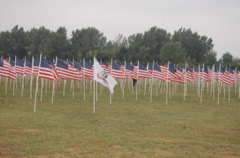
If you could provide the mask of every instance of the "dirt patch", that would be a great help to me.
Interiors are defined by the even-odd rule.
[[[173,143],[180,140],[168,138],[161,137],[155,138],[147,137],[143,137],[145,138],[141,138],[139,139],[146,140],[155,140],[164,142],[168,142]]]
[[[35,134],[41,131],[37,129],[9,129],[10,132],[16,132],[24,134],[26,133],[27,134]]]
[[[7,155],[9,154],[8,153],[12,152],[13,151],[17,151],[18,149],[18,145],[6,143],[7,142],[1,142],[0,145],[0,157],[11,157]]]

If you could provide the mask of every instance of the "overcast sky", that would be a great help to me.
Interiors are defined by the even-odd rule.
[[[136,33],[143,33],[154,26],[161,28],[172,34],[181,27],[188,28],[202,36],[204,35],[213,39],[214,49],[218,53],[217,57],[220,58],[224,52],[229,52],[235,57],[240,57],[240,0],[0,0],[0,31],[10,31],[14,26],[18,25],[26,30],[25,31],[42,26],[55,32],[59,27],[64,26],[68,31],[68,35],[70,36],[73,30],[90,27],[94,27],[104,34],[107,38],[107,40],[114,40],[117,35],[121,34],[126,37]]]

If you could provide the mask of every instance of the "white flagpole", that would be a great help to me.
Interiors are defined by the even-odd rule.
[[[55,92],[55,83],[54,82],[56,81],[52,81],[52,86],[53,84],[52,91],[52,97],[51,104],[53,104]]]
[[[152,69],[152,73],[151,78],[152,76],[151,81],[150,95],[150,102],[152,102],[152,94],[153,82],[153,78],[154,64],[154,60],[153,62]]]
[[[65,96],[65,91],[67,79],[66,81],[64,78],[63,83],[63,96]]]
[[[167,73],[166,86],[166,106],[168,103],[168,81],[169,67],[169,60],[167,66],[168,66]]]
[[[186,78],[187,70],[187,63],[185,63],[185,68],[184,81],[185,82],[184,87],[184,95],[183,99],[185,102],[187,88],[187,82]]]
[[[204,82],[202,78],[201,80],[201,84],[200,88],[201,86],[200,99],[200,103],[202,103],[202,97],[203,93],[202,95],[203,91],[203,84]],[[205,72],[204,67],[204,62],[203,65],[202,75],[205,73],[204,70]]]
[[[5,78],[5,94],[7,94],[8,88],[8,78]]]
[[[26,59],[26,58],[25,56],[24,65],[23,63],[24,68],[23,69],[22,82],[22,86],[21,93],[21,97],[23,97],[24,83],[25,67]]]
[[[73,99],[75,94],[74,93],[74,80],[72,80],[73,84]],[[73,69],[74,67],[74,58],[73,60]]]
[[[13,88],[13,95],[15,95],[15,84],[17,89],[17,83],[18,75],[17,73],[17,78],[14,80],[12,80]],[[15,70],[16,67],[16,57],[15,55],[14,68]],[[10,60],[10,56],[9,58],[9,62],[11,65]]]
[[[238,98],[240,99],[240,81],[238,81],[238,87],[239,85],[238,90],[239,94]]]
[[[146,93],[146,91],[147,79],[148,78],[144,78],[144,83],[145,81],[144,86],[144,97]],[[149,63],[148,62],[148,64],[149,64]],[[147,65],[147,67],[148,67],[148,66]],[[147,69],[147,71],[148,71],[148,70]]]
[[[138,59],[137,70],[137,79],[138,83],[136,85],[135,83],[136,91],[136,101],[137,99],[138,89],[138,85],[140,85],[140,80],[138,78],[138,73],[139,65],[139,61]]]
[[[34,104],[34,112],[36,112],[36,103],[38,88],[38,84],[39,76],[39,72],[41,64],[42,53],[41,55],[40,53],[40,58],[39,62],[38,73],[36,83],[35,97]]]
[[[200,88],[201,84],[199,83],[201,83],[200,74],[200,65],[198,65],[198,98],[200,98]]]
[[[32,87],[33,75],[34,61],[34,57],[32,55],[32,67],[31,74],[30,87],[30,99],[32,99]]]
[[[236,91],[237,83],[237,77],[236,79],[237,75],[236,77],[237,69],[238,68],[235,68],[234,77],[234,84],[235,90],[235,94],[237,94],[237,89]]]
[[[93,76],[93,113],[95,113],[96,100],[95,97],[95,84],[96,80],[95,82],[94,78]],[[97,63],[94,63],[94,72],[96,70],[95,65]],[[93,62],[95,57],[94,55]]]
[[[112,62],[112,57],[111,59],[111,64],[110,75],[112,75],[112,65],[113,67]],[[110,105],[112,103],[112,99],[111,92],[110,93]]]
[[[122,98],[124,98],[124,93],[125,87],[124,89],[125,85],[126,82],[127,84],[126,73],[126,61],[125,59],[124,66],[124,75],[125,79],[123,82],[123,87],[123,91]],[[125,83],[124,82],[125,81]]]
[[[218,99],[217,103],[219,106],[219,97],[220,93],[219,95],[220,91],[220,87],[221,83],[220,79],[221,67],[221,62],[219,65],[218,78]]]
[[[41,87],[40,100],[42,103],[42,94],[43,90],[44,80],[45,79],[41,78]]]
[[[215,78],[213,77],[215,73],[215,66],[214,64],[212,70],[212,74],[211,79],[212,77],[212,83],[211,81],[212,85],[212,89],[211,87],[212,91],[213,98],[215,101]]]
[[[96,81],[95,86],[96,99],[96,102],[98,102],[98,83]]]
[[[86,84],[85,86],[86,82],[85,71],[86,68],[85,63],[85,59],[83,57],[83,64],[84,68],[83,75],[83,86],[84,96],[84,100],[86,100],[85,90]]]
[[[229,83],[228,88],[228,102],[230,102],[230,93],[231,85]]]

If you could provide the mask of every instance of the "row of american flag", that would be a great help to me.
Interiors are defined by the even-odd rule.
[[[218,68],[214,66],[210,69],[202,65],[194,68],[192,67],[186,66],[183,68],[173,65],[169,63],[165,66],[154,62],[150,63],[145,66],[139,62],[135,65],[126,62],[122,64],[120,64],[112,60],[110,65],[103,62],[100,64],[103,69],[114,78],[118,78],[124,80],[131,78],[137,80],[143,78],[158,79],[167,82],[177,82],[185,84],[187,81],[191,82],[195,82],[200,79],[206,82],[210,82],[213,80],[229,85],[233,84],[240,80],[240,73],[235,69],[224,67],[220,65]],[[32,58],[32,62],[26,59],[21,59],[15,58],[14,60],[10,59],[2,58],[0,60],[0,76],[9,78],[13,80],[17,79],[17,75],[31,75],[39,77],[56,81],[60,79],[69,80],[75,80],[79,81],[84,78],[85,79],[93,79],[94,66],[93,62],[84,60],[81,62],[72,61],[68,61],[58,58],[57,58],[52,61],[42,57],[41,59]]]

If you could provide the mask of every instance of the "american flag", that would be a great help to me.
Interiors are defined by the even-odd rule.
[[[35,76],[39,75],[38,74],[39,68],[39,60],[34,58],[32,59],[33,61],[32,60],[33,64],[33,70],[31,71],[33,71],[32,75]]]
[[[172,73],[171,76],[171,81],[185,84],[185,80],[183,72],[183,69],[179,67],[175,67],[172,65],[171,67],[175,68],[175,73]]]
[[[160,65],[156,63],[152,64],[151,63],[148,65],[148,69],[152,75],[153,78],[157,79],[164,80],[163,72],[162,74],[161,72]]]
[[[3,61],[0,57],[0,67],[3,67]]]
[[[193,80],[193,69],[191,67],[187,66],[185,71],[186,75],[186,80],[192,82]]]
[[[24,60],[16,58],[15,59],[15,70],[17,74],[19,74],[23,75],[24,73]]]
[[[65,79],[66,80],[71,78],[69,78],[70,72],[68,70],[68,64],[66,62],[59,58],[57,58],[56,61],[56,70],[58,74],[60,80],[61,79]]]
[[[122,71],[120,65],[117,63],[113,61],[112,60],[111,68],[110,73],[111,71],[110,75],[115,78],[125,79],[124,71]]]
[[[51,62],[46,59],[42,58],[41,57],[41,61],[38,74],[39,77],[42,78],[48,79],[56,81],[58,78],[57,74],[56,73],[52,64],[50,64]]]
[[[211,78],[217,81],[219,79],[218,74],[219,76],[218,70],[219,72],[219,69],[214,67],[211,73],[213,74],[211,76],[213,77]]]
[[[106,71],[108,67],[108,64],[103,61],[103,62],[100,63],[100,66]]]
[[[193,68],[193,81],[196,82],[197,82],[198,78],[199,80],[199,74],[200,74],[199,72],[199,68],[195,68],[197,67]]]
[[[82,74],[80,70],[81,70],[81,68],[80,64],[74,61],[73,62],[69,61],[68,62],[68,68],[70,75],[69,74],[69,79],[80,81],[82,77]]]
[[[147,67],[145,67],[140,63],[138,61],[138,66],[134,66],[133,73],[133,79],[139,80],[137,79],[141,78],[151,78],[151,74],[149,72],[146,68]]]
[[[28,60],[25,60],[24,65],[25,63],[24,74],[27,75],[32,75],[32,62]]]
[[[162,77],[161,80],[165,81],[169,81],[170,79],[171,78],[167,75],[169,74],[168,71],[168,66],[160,65],[161,73]]]
[[[199,73],[199,77],[205,81],[206,82],[211,82],[211,79],[209,75],[208,70],[205,66],[203,67],[204,66],[200,66]]]
[[[230,68],[226,68],[226,69],[222,76],[222,81],[223,83],[228,85],[236,83],[235,82],[235,76],[233,70]]]
[[[0,59],[0,76],[9,78],[13,80],[15,80],[17,76],[14,68],[6,59]]]
[[[83,77],[88,79],[92,79],[93,77],[93,70],[94,72],[93,67],[93,62],[88,61],[84,61],[82,64]]]
[[[124,67],[125,71],[125,78],[132,78],[133,74],[133,72],[134,66],[132,64],[128,63],[125,62],[125,69]]]
[[[71,62],[73,61],[68,61],[68,65],[69,64],[76,69],[80,71],[81,71],[81,64],[75,61]]]

